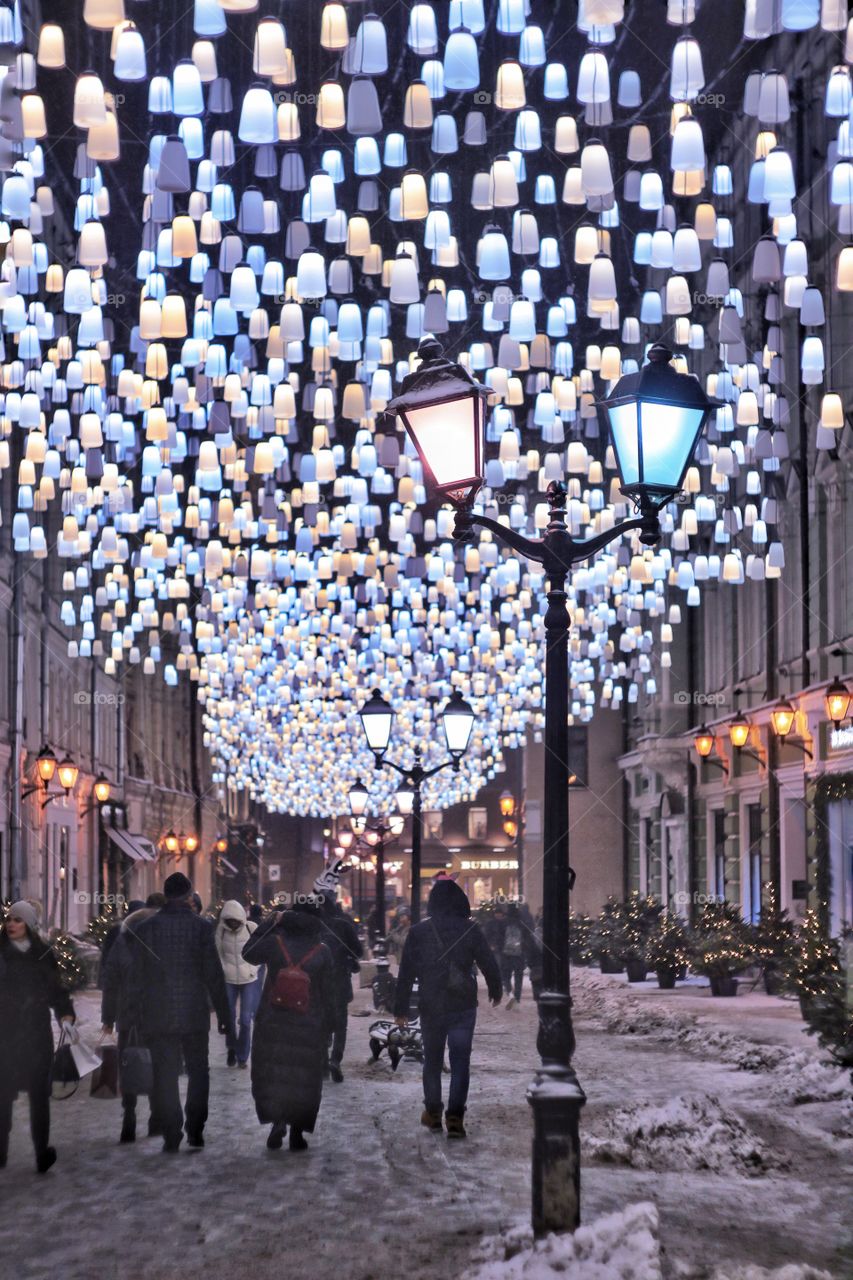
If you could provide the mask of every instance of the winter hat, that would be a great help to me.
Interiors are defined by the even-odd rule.
[[[28,928],[34,931],[37,929],[37,915],[35,909],[32,904],[25,900],[19,900],[11,905],[9,911],[9,915],[15,917],[27,925]]]
[[[167,900],[175,901],[189,898],[192,892],[192,886],[190,881],[183,873],[175,872],[166,879],[164,885],[163,890]]]
[[[459,885],[451,879],[441,879],[436,881],[430,893],[428,900],[428,912],[430,916],[439,915],[449,915],[467,918],[471,915],[469,899]]]
[[[339,859],[334,863],[330,864],[315,880],[313,884],[313,893],[327,897],[332,901],[336,900],[337,889],[340,883],[341,872],[343,867],[343,859]]]

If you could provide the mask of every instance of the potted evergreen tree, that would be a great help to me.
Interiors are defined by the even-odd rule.
[[[787,911],[779,909],[774,885],[770,883],[766,886],[767,902],[762,906],[756,928],[756,950],[761,967],[766,992],[770,995],[777,994],[783,989],[786,971],[790,963],[794,932],[793,922]]]
[[[623,930],[624,924],[622,904],[613,896],[608,899],[593,926],[591,943],[593,957],[597,959],[602,973],[609,974],[618,974],[624,972],[624,965],[620,957],[623,940]]]
[[[840,972],[840,948],[838,940],[829,936],[821,921],[817,911],[809,909],[794,935],[788,967],[789,985],[793,987],[798,997],[803,1018],[811,1027],[818,1018],[818,1006],[827,996],[834,983],[834,975]]]
[[[643,896],[634,890],[621,905],[622,924],[620,958],[624,961],[629,982],[645,981],[647,974],[647,946],[649,938],[657,925],[663,909],[661,904],[652,896]]]
[[[670,912],[663,912],[658,919],[656,926],[649,936],[646,947],[646,964],[655,971],[660,989],[674,989],[677,977],[689,961],[689,940],[687,930],[684,923],[678,915]]]
[[[739,975],[755,961],[755,942],[752,930],[745,922],[734,904],[724,901],[708,903],[702,910],[691,933],[691,967],[697,972],[709,977],[712,996],[737,996]]]
[[[592,936],[594,923],[591,917],[585,913],[570,911],[569,935],[570,939],[570,957],[571,963],[581,966],[588,966],[592,961],[593,955],[592,951],[593,941]]]

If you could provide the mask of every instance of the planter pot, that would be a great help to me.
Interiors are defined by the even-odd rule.
[[[668,990],[675,988],[678,969],[674,966],[668,967],[660,967],[656,970],[656,974],[659,988]]]
[[[677,968],[677,980],[682,981],[686,980],[688,975],[688,965],[685,963]]]
[[[599,961],[601,974],[620,974],[624,972],[624,965],[619,961],[607,953],[602,953]]]
[[[629,982],[641,982],[646,980],[647,973],[647,969],[645,961],[639,960],[628,960],[626,963],[627,976]]]
[[[780,994],[783,988],[783,978],[781,974],[772,970],[764,970],[763,975],[763,979],[765,991],[767,995],[776,995]]]
[[[733,977],[727,977],[725,978],[717,978],[716,983],[717,988],[715,991],[712,984],[712,994],[721,997],[733,997],[738,995],[738,979]]]

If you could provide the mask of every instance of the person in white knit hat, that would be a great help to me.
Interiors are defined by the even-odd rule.
[[[72,1042],[77,1040],[74,1008],[69,994],[63,986],[56,957],[49,944],[38,935],[36,910],[30,902],[23,900],[12,904],[0,931],[0,1134],[0,1168],[6,1165],[14,1099],[19,1092],[26,1092],[29,1100],[30,1124],[38,1173],[45,1173],[56,1161],[56,1150],[49,1145],[51,1077],[54,1046],[50,1012],[60,1020]]]

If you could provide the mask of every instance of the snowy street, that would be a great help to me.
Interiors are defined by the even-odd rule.
[[[14,1253],[16,1280],[134,1277],[218,1280],[227,1276],[369,1280],[394,1274],[458,1277],[482,1260],[482,1239],[526,1226],[528,1220],[530,1115],[524,1094],[535,1065],[535,1009],[528,997],[516,1009],[492,1011],[481,999],[467,1142],[453,1145],[418,1126],[421,1098],[418,1067],[403,1062],[395,1076],[386,1059],[368,1064],[368,1017],[351,1017],[343,1086],[326,1085],[319,1123],[307,1155],[268,1152],[252,1106],[248,1072],[227,1069],[222,1039],[211,1034],[212,1094],[205,1151],[164,1157],[157,1138],[119,1147],[120,1104],[90,1099],[87,1086],[69,1101],[53,1103],[53,1131],[60,1162],[43,1180],[33,1173],[25,1110],[18,1100],[8,1168],[0,1174],[2,1256]],[[629,990],[623,978],[574,969],[578,1040],[576,1067],[589,1099],[583,1115],[583,1221],[648,1200],[658,1206],[664,1275],[686,1280],[763,1280],[765,1273],[795,1262],[818,1269],[783,1272],[784,1280],[824,1273],[836,1280],[852,1277],[850,1214],[853,1128],[842,1075],[822,1065],[793,1004],[747,993],[732,1001],[710,999],[706,989]],[[78,1000],[85,1040],[95,1042],[98,1005],[91,993]],[[368,992],[358,992],[353,1010],[367,1009]],[[640,1261],[623,1275],[646,1280]],[[142,1132],[148,1109],[140,1102]]]

